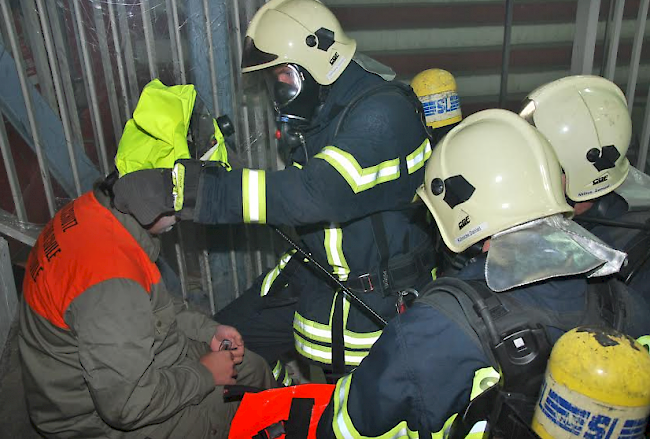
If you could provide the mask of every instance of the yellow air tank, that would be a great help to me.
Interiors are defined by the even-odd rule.
[[[411,82],[411,86],[422,103],[425,114],[426,124],[433,129],[443,127],[460,121],[462,117],[456,82],[452,74],[445,70],[441,69],[428,69],[417,74]]]
[[[548,364],[544,382],[533,420],[533,430],[542,438],[564,439],[572,438],[595,439],[643,439],[650,410],[650,355],[647,348],[629,337],[611,329],[591,327],[580,327],[567,332],[555,344]]]

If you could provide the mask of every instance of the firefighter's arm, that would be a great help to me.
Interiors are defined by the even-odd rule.
[[[322,222],[345,222],[379,211],[407,206],[413,199],[416,187],[422,180],[422,166],[428,144],[416,134],[411,141],[404,143],[404,126],[400,127],[381,107],[368,102],[368,106],[361,106],[349,116],[349,120],[330,145],[326,146],[302,167],[290,166],[280,171],[270,171],[246,169],[226,173],[211,169],[203,170],[200,179],[194,218],[201,223],[267,223],[279,225],[301,225]],[[422,157],[421,163],[408,157]],[[370,119],[372,126],[367,126]]]
[[[374,437],[384,435],[391,437],[399,432],[406,438],[423,431],[434,433],[442,429],[448,419],[468,402],[474,371],[483,367],[478,349],[459,329],[442,314],[428,306],[416,305],[404,314],[392,320],[372,348],[369,355],[352,374],[339,380],[331,402],[319,424],[320,437],[329,437],[325,432],[329,430],[336,438],[351,437]]]

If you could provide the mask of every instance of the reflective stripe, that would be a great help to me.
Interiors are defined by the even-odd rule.
[[[311,360],[330,365],[332,362],[332,354],[330,346],[323,346],[308,340],[295,333],[294,334],[294,341],[296,349],[300,354]],[[368,351],[358,351],[360,352],[345,350],[345,364],[351,366],[358,366],[368,353]]]
[[[487,367],[475,371],[474,378],[472,383],[472,387],[470,395],[470,400],[473,400],[477,396],[486,390],[490,387],[498,383],[500,376],[496,370],[491,367]]]
[[[400,175],[399,164],[399,158],[389,160],[368,168],[363,169],[351,154],[333,146],[327,146],[320,151],[315,157],[325,160],[337,170],[348,183],[353,191],[356,193],[369,189],[381,183],[397,179]]]
[[[327,256],[328,263],[332,266],[333,272],[342,281],[347,281],[350,270],[344,255],[342,247],[342,230],[335,225],[337,224],[330,224],[330,226],[324,229],[325,234],[324,245]]]
[[[296,253],[295,249],[287,252],[282,255],[279,262],[277,266],[268,272],[263,281],[261,285],[260,291],[260,295],[263,296],[267,295],[273,283],[290,260],[292,256]]]
[[[639,337],[637,340],[639,343],[647,348],[650,354],[650,335],[644,335],[646,336]]]
[[[369,438],[382,439],[419,438],[418,432],[409,430],[406,421],[401,422],[389,431],[379,436],[374,436],[370,437],[361,435],[354,426],[347,409],[347,396],[349,392],[350,385],[353,374],[341,378],[337,383],[334,393],[334,408],[332,425],[336,437],[341,439],[346,438],[371,439]]]
[[[303,167],[300,163],[294,162],[293,161],[292,166],[293,166],[299,169],[303,169]]]
[[[272,371],[272,373],[277,382],[278,381],[280,376],[283,369],[283,367],[282,363],[278,360]]]
[[[283,380],[282,383],[285,387],[287,387],[293,384],[293,382],[286,369],[285,367],[285,375]]]
[[[296,313],[294,317],[293,327],[296,332],[309,339],[323,343],[330,346],[332,342],[331,334],[332,330],[330,325],[312,321]],[[347,330],[344,330],[344,342],[346,348],[357,349],[364,349],[369,350],[379,337],[382,331],[380,330],[368,333],[360,333]],[[367,355],[367,352],[362,352],[363,356]],[[347,305],[349,308],[349,301]]]
[[[423,167],[426,161],[432,154],[432,150],[429,139],[427,137],[417,149],[406,157],[407,163],[407,169],[409,174],[411,174]]]
[[[344,343],[346,348],[361,349],[365,349],[370,350],[373,344],[377,341],[381,334],[382,330],[366,333],[358,333],[344,329]],[[343,303],[343,314],[344,328],[347,328],[347,324],[351,303],[347,296],[344,296]]]
[[[242,175],[242,191],[243,213],[243,221],[246,223],[266,223],[266,214],[265,171],[257,170],[244,169]]]

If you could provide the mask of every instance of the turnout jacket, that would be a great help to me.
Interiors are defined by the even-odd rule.
[[[205,169],[200,179],[194,219],[203,223],[261,223],[294,226],[304,246],[317,260],[342,281],[349,281],[352,288],[361,284],[358,277],[371,273],[373,291],[359,292],[362,299],[387,319],[396,314],[396,296],[383,290],[379,276],[382,250],[376,230],[383,228],[389,262],[420,248],[433,249],[429,232],[414,219],[413,204],[417,187],[423,182],[424,164],[432,152],[424,128],[413,104],[400,92],[388,90],[365,97],[346,116],[337,135],[335,128],[341,117],[341,112],[354,98],[386,81],[352,62],[331,88],[323,106],[305,132],[306,150],[297,149],[293,155],[294,165],[279,171],[245,169],[226,172],[217,168]],[[295,250],[289,250],[263,280],[260,295],[266,295],[277,289],[299,297],[294,323],[295,346],[302,355],[321,364],[332,364],[333,330],[343,332],[345,361],[346,366],[357,366],[381,332],[377,323],[336,292],[313,267],[296,260]],[[421,264],[425,275],[410,279],[407,286],[416,288],[431,279],[434,260],[433,256]],[[343,328],[331,326],[335,315],[343,315]],[[373,222],[383,224],[373,229]]]
[[[209,350],[209,342],[218,324],[202,314],[189,311],[168,293],[154,262],[159,255],[159,240],[150,235],[130,216],[110,208],[108,198],[96,188],[63,207],[45,227],[30,255],[23,287],[24,295],[20,308],[19,344],[28,408],[32,420],[40,432],[48,437],[69,438],[120,438],[145,437],[149,431],[188,405],[198,404],[216,388],[211,373],[196,360]],[[137,430],[130,434],[122,430]]]
[[[417,432],[431,432],[433,438],[444,438],[443,430],[451,425],[452,417],[464,409],[470,400],[498,380],[498,375],[482,349],[462,328],[447,315],[431,305],[416,301],[413,307],[391,321],[360,366],[351,374],[338,381],[331,402],[319,422],[318,438],[424,437]],[[585,308],[587,283],[584,278],[572,277],[536,283],[514,289],[499,295],[509,295],[522,304],[557,315],[561,321],[571,322],[574,318],[576,327]],[[647,317],[650,307],[649,300],[630,289],[622,298],[627,304],[624,331],[632,337],[640,337],[640,342],[650,345],[650,329],[650,321]],[[484,280],[485,255],[467,265],[456,277],[466,280]],[[553,344],[563,332],[562,328],[546,326],[546,332]],[[468,437],[481,437],[485,422],[477,424]],[[459,307],[456,301],[445,293],[445,307]]]

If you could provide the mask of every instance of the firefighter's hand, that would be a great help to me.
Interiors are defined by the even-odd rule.
[[[237,373],[235,369],[235,363],[232,351],[226,350],[215,352],[210,352],[202,356],[199,361],[204,366],[212,373],[215,385],[231,385],[236,384],[236,379]]]
[[[224,342],[226,340],[230,342],[227,348],[233,355],[235,364],[239,364],[243,361],[244,353],[244,342],[242,337],[238,331],[234,327],[226,325],[218,325],[210,344],[212,351],[218,351],[223,350],[226,345]]]

